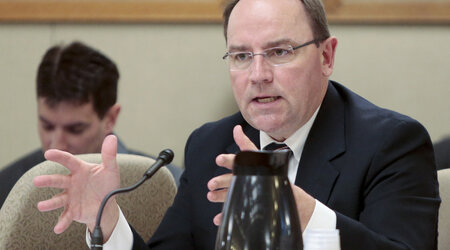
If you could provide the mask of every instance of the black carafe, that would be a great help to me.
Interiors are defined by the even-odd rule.
[[[303,249],[302,234],[295,202],[290,184],[287,175],[290,151],[283,150],[281,151],[244,151],[237,154],[234,162],[232,183],[228,192],[227,200],[224,205],[222,221],[217,233],[215,250],[276,250]]]

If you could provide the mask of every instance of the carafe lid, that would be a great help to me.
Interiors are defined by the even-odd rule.
[[[260,151],[244,151],[237,153],[235,158],[233,170],[233,175],[287,175],[288,164],[291,153],[291,150],[268,151],[262,150]]]

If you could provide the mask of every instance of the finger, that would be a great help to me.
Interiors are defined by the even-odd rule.
[[[68,198],[66,193],[60,193],[51,198],[51,199],[39,202],[37,205],[38,210],[42,212],[55,210],[56,209],[63,207],[67,204],[67,198]]]
[[[70,225],[72,221],[72,217],[70,212],[68,211],[70,210],[65,209],[63,213],[60,216],[58,220],[58,222],[54,228],[54,232],[57,234],[60,234],[64,232]]]
[[[221,203],[225,202],[225,201],[227,197],[228,191],[230,189],[226,188],[224,189],[216,190],[208,192],[207,195],[207,199],[211,202]]]
[[[209,190],[212,191],[219,189],[228,188],[230,185],[232,178],[233,177],[231,173],[227,174],[224,174],[213,178],[209,181],[207,185]]]
[[[37,187],[48,187],[59,188],[63,189],[68,187],[70,184],[70,177],[64,175],[56,174],[54,175],[46,175],[38,176],[34,177],[33,182],[33,184]]]
[[[103,164],[104,164],[106,168],[114,168],[116,165],[117,145],[117,137],[114,135],[108,135],[104,140],[102,145],[102,149],[101,152]]]
[[[80,165],[84,162],[77,158],[73,155],[67,152],[55,149],[51,149],[46,151],[44,155],[47,160],[53,161],[58,163],[62,165],[68,169],[73,173],[77,170],[78,170]]]
[[[236,143],[239,147],[241,151],[248,150],[258,150],[258,149],[254,144],[244,133],[241,125],[236,125],[233,130],[233,136]]]
[[[216,157],[216,164],[219,166],[224,167],[231,170],[233,169],[234,160],[235,158],[235,154],[221,154]]]
[[[222,221],[222,215],[224,214],[220,213],[218,214],[214,217],[213,222],[216,226],[220,226],[220,225]]]

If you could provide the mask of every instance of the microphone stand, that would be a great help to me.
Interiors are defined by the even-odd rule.
[[[103,250],[103,235],[102,230],[100,225],[102,213],[107,202],[112,196],[116,194],[123,193],[131,191],[135,189],[145,182],[146,180],[150,178],[163,166],[170,163],[172,160],[174,155],[173,151],[169,149],[164,149],[166,150],[161,151],[155,163],[146,171],[141,179],[135,184],[131,186],[117,189],[112,191],[105,196],[100,206],[97,214],[95,227],[93,232],[91,235],[91,243],[90,250]]]

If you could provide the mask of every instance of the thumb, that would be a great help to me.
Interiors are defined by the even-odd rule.
[[[114,135],[108,135],[104,140],[102,146],[101,154],[102,156],[102,161],[105,167],[107,168],[111,168],[116,166],[117,145],[117,137]]]
[[[240,125],[236,125],[233,130],[233,136],[236,143],[239,147],[241,151],[248,150],[258,150],[258,149],[254,144],[244,133],[241,126]]]

